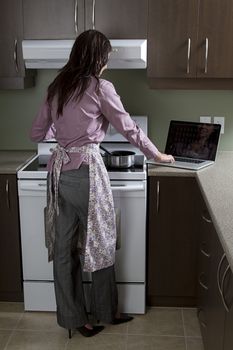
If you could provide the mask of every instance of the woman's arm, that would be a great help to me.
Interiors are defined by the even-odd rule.
[[[39,142],[44,140],[46,134],[53,122],[51,116],[51,114],[49,106],[46,99],[40,108],[33,122],[30,132],[30,139],[35,142]]]
[[[171,156],[168,156],[161,153],[145,134],[137,125],[130,116],[125,110],[123,106],[119,96],[116,92],[115,89],[111,83],[107,81],[102,81],[100,89],[100,98],[101,110],[103,114],[108,120],[116,129],[119,132],[132,144],[140,149],[145,155],[149,159],[155,159],[159,161],[172,161]]]

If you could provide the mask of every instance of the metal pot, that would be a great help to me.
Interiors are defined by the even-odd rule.
[[[133,166],[134,166],[135,160],[135,152],[130,151],[120,150],[110,152],[101,146],[99,147],[106,152],[103,156],[103,158],[105,165],[111,168],[129,168]]]

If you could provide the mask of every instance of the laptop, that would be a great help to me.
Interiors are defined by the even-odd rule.
[[[172,120],[170,123],[166,145],[165,152],[167,154],[172,154],[175,159],[175,163],[164,163],[148,160],[147,164],[154,164],[162,166],[166,166],[194,170],[198,170],[208,166],[214,164],[218,147],[221,127],[221,124],[204,123],[180,121]]]

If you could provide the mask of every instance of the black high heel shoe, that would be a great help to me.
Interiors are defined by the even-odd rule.
[[[133,317],[126,314],[124,315],[124,314],[119,317],[120,318],[115,318],[111,323],[111,324],[116,325],[128,322],[134,319],[133,318]]]
[[[91,337],[97,334],[103,330],[104,328],[104,326],[93,326],[93,329],[88,329],[87,327],[83,326],[82,327],[78,327],[77,329],[83,336],[87,337]],[[72,330],[70,329],[68,329],[68,336],[70,340],[72,337]]]
[[[104,326],[94,326],[92,327],[94,328],[90,329],[84,326],[80,327],[77,328],[77,329],[83,336],[87,337],[91,337],[97,334],[103,330],[104,328]]]

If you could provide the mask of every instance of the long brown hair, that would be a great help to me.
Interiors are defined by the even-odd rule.
[[[66,65],[62,68],[57,76],[48,88],[47,102],[51,106],[52,101],[56,94],[58,103],[57,106],[57,118],[62,114],[64,105],[68,103],[71,98],[77,100],[82,97],[85,91],[88,87],[91,81],[91,77],[96,77],[97,81],[97,89],[99,84],[99,80],[98,78],[102,68],[107,64],[110,51],[111,51],[111,45],[109,40],[105,36],[105,35],[95,30],[88,30],[80,34],[76,39],[72,48],[69,59]]]

